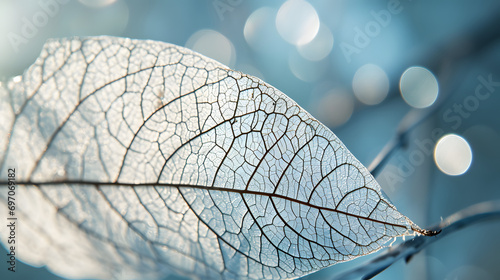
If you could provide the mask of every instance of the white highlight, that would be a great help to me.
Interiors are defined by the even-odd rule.
[[[231,41],[226,37],[222,34],[214,30],[207,29],[203,29],[196,32],[190,37],[186,43],[186,47],[190,48],[205,55],[218,61],[232,68],[236,60],[236,52],[234,47]]]
[[[439,89],[437,79],[430,71],[422,67],[410,67],[402,74],[400,81],[400,89],[403,99],[411,106],[417,108],[424,108],[432,105],[437,98]]]
[[[276,19],[276,26],[279,33],[282,37],[284,39],[291,44],[298,46],[306,44],[312,41],[318,32],[320,25],[319,17],[314,7],[309,3],[303,0],[288,0],[279,9]]]
[[[358,69],[355,74],[353,80],[352,85],[354,93],[357,99],[363,103],[369,105],[374,105],[378,104],[383,101],[386,97],[388,93],[389,87],[389,81],[385,71],[378,66],[373,64],[366,64]]]
[[[453,134],[449,134],[442,137],[438,142],[435,147],[434,154],[434,159],[436,164],[441,171],[446,174],[454,176],[464,174],[469,168],[471,164],[472,160],[472,153],[471,148],[466,140],[460,136]]]
[[[298,46],[297,48],[300,54],[305,58],[312,61],[318,61],[324,59],[328,55],[329,55],[332,49],[334,42],[334,38],[331,32],[326,25],[322,24],[319,29],[318,33],[312,41],[307,44]]]

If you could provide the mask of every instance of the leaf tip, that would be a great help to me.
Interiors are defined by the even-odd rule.
[[[419,234],[426,236],[434,236],[440,233],[441,233],[442,230],[431,230],[421,229],[417,227],[412,226],[412,230],[418,233]]]

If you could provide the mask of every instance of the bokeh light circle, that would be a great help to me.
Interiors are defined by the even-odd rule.
[[[236,58],[236,52],[234,47],[231,41],[226,37],[222,34],[214,30],[207,29],[203,29],[194,33],[187,41],[185,45],[186,47],[191,49],[211,58],[220,62],[230,67],[234,66]]]
[[[499,278],[493,276],[490,272],[485,270],[479,266],[473,265],[460,265],[460,266],[449,272],[444,279],[445,280],[449,280],[470,279],[493,280]]]
[[[369,105],[374,105],[378,104],[383,101],[386,97],[388,93],[389,87],[389,80],[385,71],[378,66],[373,64],[366,64],[359,68],[356,72],[353,79],[352,85],[354,93],[357,99],[363,103]]]
[[[104,1],[86,0],[81,3],[95,10],[91,13],[76,13],[68,23],[65,28],[69,28],[70,32],[74,34],[95,34],[122,35],[125,31],[129,23],[130,12],[128,4],[126,1]]]
[[[111,5],[112,4],[116,2],[118,0],[80,0],[78,1],[89,7],[96,8],[100,8]]]
[[[264,52],[269,51],[270,47],[269,46],[274,43],[273,40],[280,39],[275,28],[269,28],[269,26],[273,26],[275,18],[276,11],[268,7],[263,7],[254,11],[246,20],[243,32],[246,42],[255,50]]]
[[[312,61],[317,61],[321,60],[327,56],[331,51],[333,46],[334,40],[333,36],[331,32],[325,24],[321,24],[318,33],[314,39],[310,42],[304,45],[301,45],[297,47],[299,53],[305,58]]]
[[[321,121],[321,122],[329,127],[336,127],[341,125],[345,123],[349,120],[352,115],[354,109],[355,101],[354,97],[346,91],[337,89],[333,89],[324,95],[319,101],[316,109],[318,117]]]
[[[326,60],[316,61],[311,61],[304,58],[297,52],[292,52],[288,58],[288,64],[291,71],[293,75],[303,81],[308,82],[314,82],[322,79],[325,75],[328,68],[328,63]]]
[[[470,146],[466,140],[460,136],[455,134],[449,134],[442,137],[437,143],[435,147],[434,154],[434,159],[437,166],[444,174],[455,176],[464,174],[469,168],[472,162],[472,151]]]
[[[416,67],[411,67],[406,70],[401,77],[400,82],[400,91],[403,98],[410,106],[417,108],[424,108],[433,104],[437,98],[439,89],[437,79],[430,71],[425,68],[414,66]]]
[[[289,0],[282,4],[276,16],[276,26],[279,33],[283,39],[292,44],[298,46],[306,44],[312,41],[319,31],[320,24],[319,17],[314,7],[309,3],[303,0]]]

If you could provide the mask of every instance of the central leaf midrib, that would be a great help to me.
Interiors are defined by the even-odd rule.
[[[283,199],[320,210],[334,212],[345,215],[390,226],[404,228],[408,228],[404,225],[386,222],[371,218],[335,209],[316,205],[297,199],[278,194],[260,192],[258,191],[244,190],[205,186],[201,185],[180,184],[158,183],[136,183],[108,182],[86,181],[67,180],[65,181],[43,182],[17,182],[17,185],[59,185],[66,184],[89,185],[119,186],[142,187],[148,186],[165,187],[186,188],[201,189],[211,191],[216,191],[237,193],[243,195],[250,194]],[[8,185],[8,182],[0,182],[0,185]]]

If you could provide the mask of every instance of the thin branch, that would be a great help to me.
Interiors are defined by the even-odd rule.
[[[411,258],[414,255],[431,244],[441,239],[449,234],[483,221],[496,219],[500,221],[500,201],[491,201],[477,204],[462,210],[450,216],[439,224],[431,228],[433,230],[442,230],[440,234],[430,237],[421,235],[390,248],[376,258],[367,263],[333,278],[334,280],[359,279],[370,279],[378,274],[400,259],[404,259],[408,262]]]
[[[435,112],[440,106],[436,105],[429,109],[424,110],[414,109],[409,111],[401,121],[398,127],[396,134],[384,147],[370,164],[367,168],[372,174],[375,178],[379,174],[385,165],[394,153],[401,148],[407,146],[407,140],[409,133],[421,123]]]
[[[430,108],[422,110],[416,109],[410,110],[401,121],[395,136],[389,141],[369,165],[368,169],[375,178],[378,175],[394,153],[400,149],[406,146],[409,133],[429,117],[433,115],[444,104],[446,100],[452,96],[452,93],[459,89],[458,84],[452,84],[450,80],[451,73],[459,69],[455,66],[464,60],[468,60],[475,55],[480,53],[489,46],[497,41],[500,36],[500,29],[494,28],[500,24],[500,18],[495,17],[485,20],[474,29],[448,42],[442,48],[435,48],[435,52],[429,55],[430,59],[422,65],[426,65],[435,73],[439,73],[439,79],[441,84],[441,88],[447,90],[440,90],[440,95],[437,101]],[[464,38],[467,39],[468,47],[466,51],[462,48],[456,48],[464,43]],[[443,56],[443,50],[446,50],[447,54]]]

